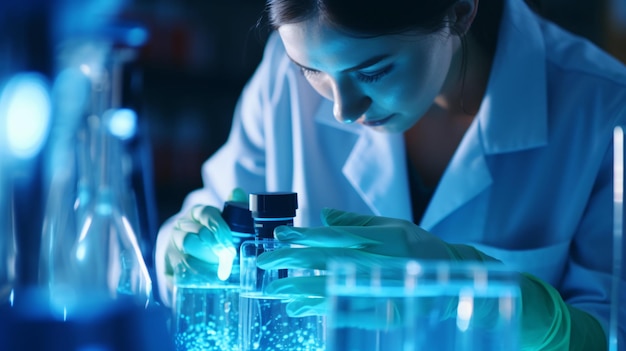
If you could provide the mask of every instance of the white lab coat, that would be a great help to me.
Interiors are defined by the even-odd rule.
[[[449,242],[471,244],[516,269],[534,274],[556,287],[568,303],[597,316],[606,330],[608,325],[612,243],[612,148],[613,126],[626,123],[626,68],[588,42],[573,36],[539,18],[520,0],[508,0],[505,5],[497,50],[486,94],[479,111],[448,166],[420,223],[422,227]],[[279,37],[271,36],[262,61],[246,87],[237,106],[229,139],[202,167],[204,188],[189,194],[182,209],[201,202],[221,207],[233,188],[240,187],[247,191],[296,191],[300,202],[295,225],[308,226],[320,225],[319,212],[325,206],[356,212],[408,219],[412,214],[403,135],[379,133],[357,124],[343,125],[333,118],[332,103],[320,97],[286,56]],[[622,290],[622,336],[626,319],[625,286]],[[164,241],[171,223],[166,223],[158,239]]]

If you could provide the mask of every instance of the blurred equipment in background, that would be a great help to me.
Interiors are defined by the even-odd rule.
[[[166,312],[153,300],[150,269],[152,245],[157,223],[152,196],[151,167],[144,168],[150,147],[142,147],[141,123],[132,105],[132,85],[136,83],[129,77],[136,51],[146,40],[148,33],[140,24],[120,20],[117,15],[129,3],[119,0],[25,0],[0,3],[0,228],[4,230],[0,243],[0,344],[5,351],[30,350],[171,350],[173,346],[167,330]]]
[[[123,18],[137,20],[145,24],[151,34],[148,40],[139,50],[136,63],[141,69],[143,81],[142,94],[138,98],[141,108],[140,115],[150,120],[149,133],[153,149],[154,181],[160,224],[179,210],[184,197],[191,191],[202,186],[200,171],[202,163],[225,142],[229,131],[236,101],[245,83],[251,76],[260,60],[269,29],[264,27],[257,29],[256,24],[264,11],[264,0],[238,0],[220,1],[190,0],[182,2],[177,0],[137,0],[135,6],[123,14]]]
[[[46,155],[50,184],[48,188],[48,201],[44,216],[44,226],[40,265],[40,282],[46,284],[52,299],[64,299],[63,308],[75,301],[75,296],[89,296],[116,299],[118,295],[136,298],[140,304],[146,305],[151,298],[151,279],[139,243],[141,230],[135,194],[129,177],[133,166],[124,141],[136,136],[137,116],[133,110],[120,107],[121,87],[120,81],[122,64],[129,56],[125,51],[130,49],[114,47],[119,42],[128,46],[130,34],[126,34],[119,28],[114,28],[123,38],[110,37],[97,32],[64,47],[59,77],[55,82],[56,97],[59,102],[55,119],[56,125],[50,139],[50,153]],[[130,28],[128,32],[142,29]]]
[[[45,146],[51,114],[49,83],[52,67],[49,61],[51,44],[48,36],[42,34],[47,30],[49,23],[49,3],[42,0],[26,0],[17,2],[0,2],[0,167],[1,171],[0,192],[0,207],[2,211],[0,225],[3,230],[3,244],[0,244],[3,264],[0,268],[3,272],[4,277],[12,281],[13,292],[16,286],[36,281],[36,266],[30,264],[28,256],[21,253],[25,248],[36,248],[40,239],[42,187],[41,169],[42,165],[41,149]],[[4,286],[5,282],[1,281],[0,286]]]

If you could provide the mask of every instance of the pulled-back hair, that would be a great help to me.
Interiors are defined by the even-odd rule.
[[[384,1],[360,0],[268,0],[269,20],[274,28],[284,24],[298,22],[315,16],[336,27],[345,30],[366,35],[379,35],[400,33],[413,30],[428,31],[433,31],[440,28],[446,11],[456,0],[425,0],[421,1],[409,0],[388,0]]]
[[[266,10],[269,23],[274,29],[286,24],[297,23],[316,17],[340,30],[360,36],[373,36],[403,33],[413,31],[428,33],[436,32],[445,26],[445,12],[458,0],[282,0],[266,0]],[[490,52],[494,52],[497,39],[497,34],[504,0],[480,0],[476,17],[470,30],[481,46]]]

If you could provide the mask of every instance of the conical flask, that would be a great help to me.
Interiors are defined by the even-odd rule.
[[[60,109],[57,122],[64,127],[55,136],[55,141],[60,145],[57,151],[69,157],[51,158],[67,161],[52,165],[52,174],[43,232],[40,265],[40,281],[47,286],[52,303],[66,313],[74,307],[84,308],[85,304],[102,306],[119,299],[130,300],[146,307],[151,298],[151,279],[138,242],[137,229],[137,211],[128,171],[128,158],[123,139],[137,122],[132,111],[117,108],[115,67],[117,63],[114,49],[105,43],[95,46],[90,44],[73,49],[77,60],[69,60],[70,66],[78,69],[87,83],[81,88],[76,86],[59,90],[65,93],[65,98],[77,97],[71,91],[88,91],[79,95],[85,102],[84,106],[72,106],[68,109]],[[72,125],[68,120],[74,120],[79,115],[79,123]],[[119,131],[121,126],[126,126],[126,134]],[[65,101],[61,95],[58,100]]]
[[[124,154],[123,144],[120,138],[112,132],[112,127],[118,123],[118,118],[129,118],[123,114],[125,110],[109,110],[103,116],[99,136],[100,145],[98,161],[94,168],[95,183],[93,187],[94,193],[93,199],[87,204],[79,221],[79,230],[78,237],[71,253],[72,264],[76,289],[109,299],[131,299],[136,302],[147,306],[151,298],[151,279],[140,248],[134,226],[129,218],[127,195],[132,193],[123,168]]]
[[[71,257],[70,253],[77,236],[77,213],[89,200],[91,192],[91,179],[89,170],[93,168],[90,160],[89,133],[88,125],[84,117],[90,91],[89,82],[86,76],[75,67],[68,67],[58,75],[54,85],[53,94],[56,102],[54,113],[55,117],[51,127],[49,148],[46,157],[45,178],[47,182],[46,192],[47,196],[43,220],[42,236],[39,260],[39,284],[50,296],[53,301],[58,297],[65,299],[68,293],[68,285],[72,284]]]

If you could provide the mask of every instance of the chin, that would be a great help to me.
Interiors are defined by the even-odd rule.
[[[387,125],[382,125],[380,126],[368,127],[378,132],[385,133],[395,134],[396,133],[402,133],[409,129],[409,128],[410,127],[404,128],[396,124],[391,124]]]
[[[371,128],[378,132],[389,133],[403,133],[410,129],[415,123],[409,123],[409,121],[403,120],[399,118],[397,120],[391,121],[383,125],[370,127]]]

